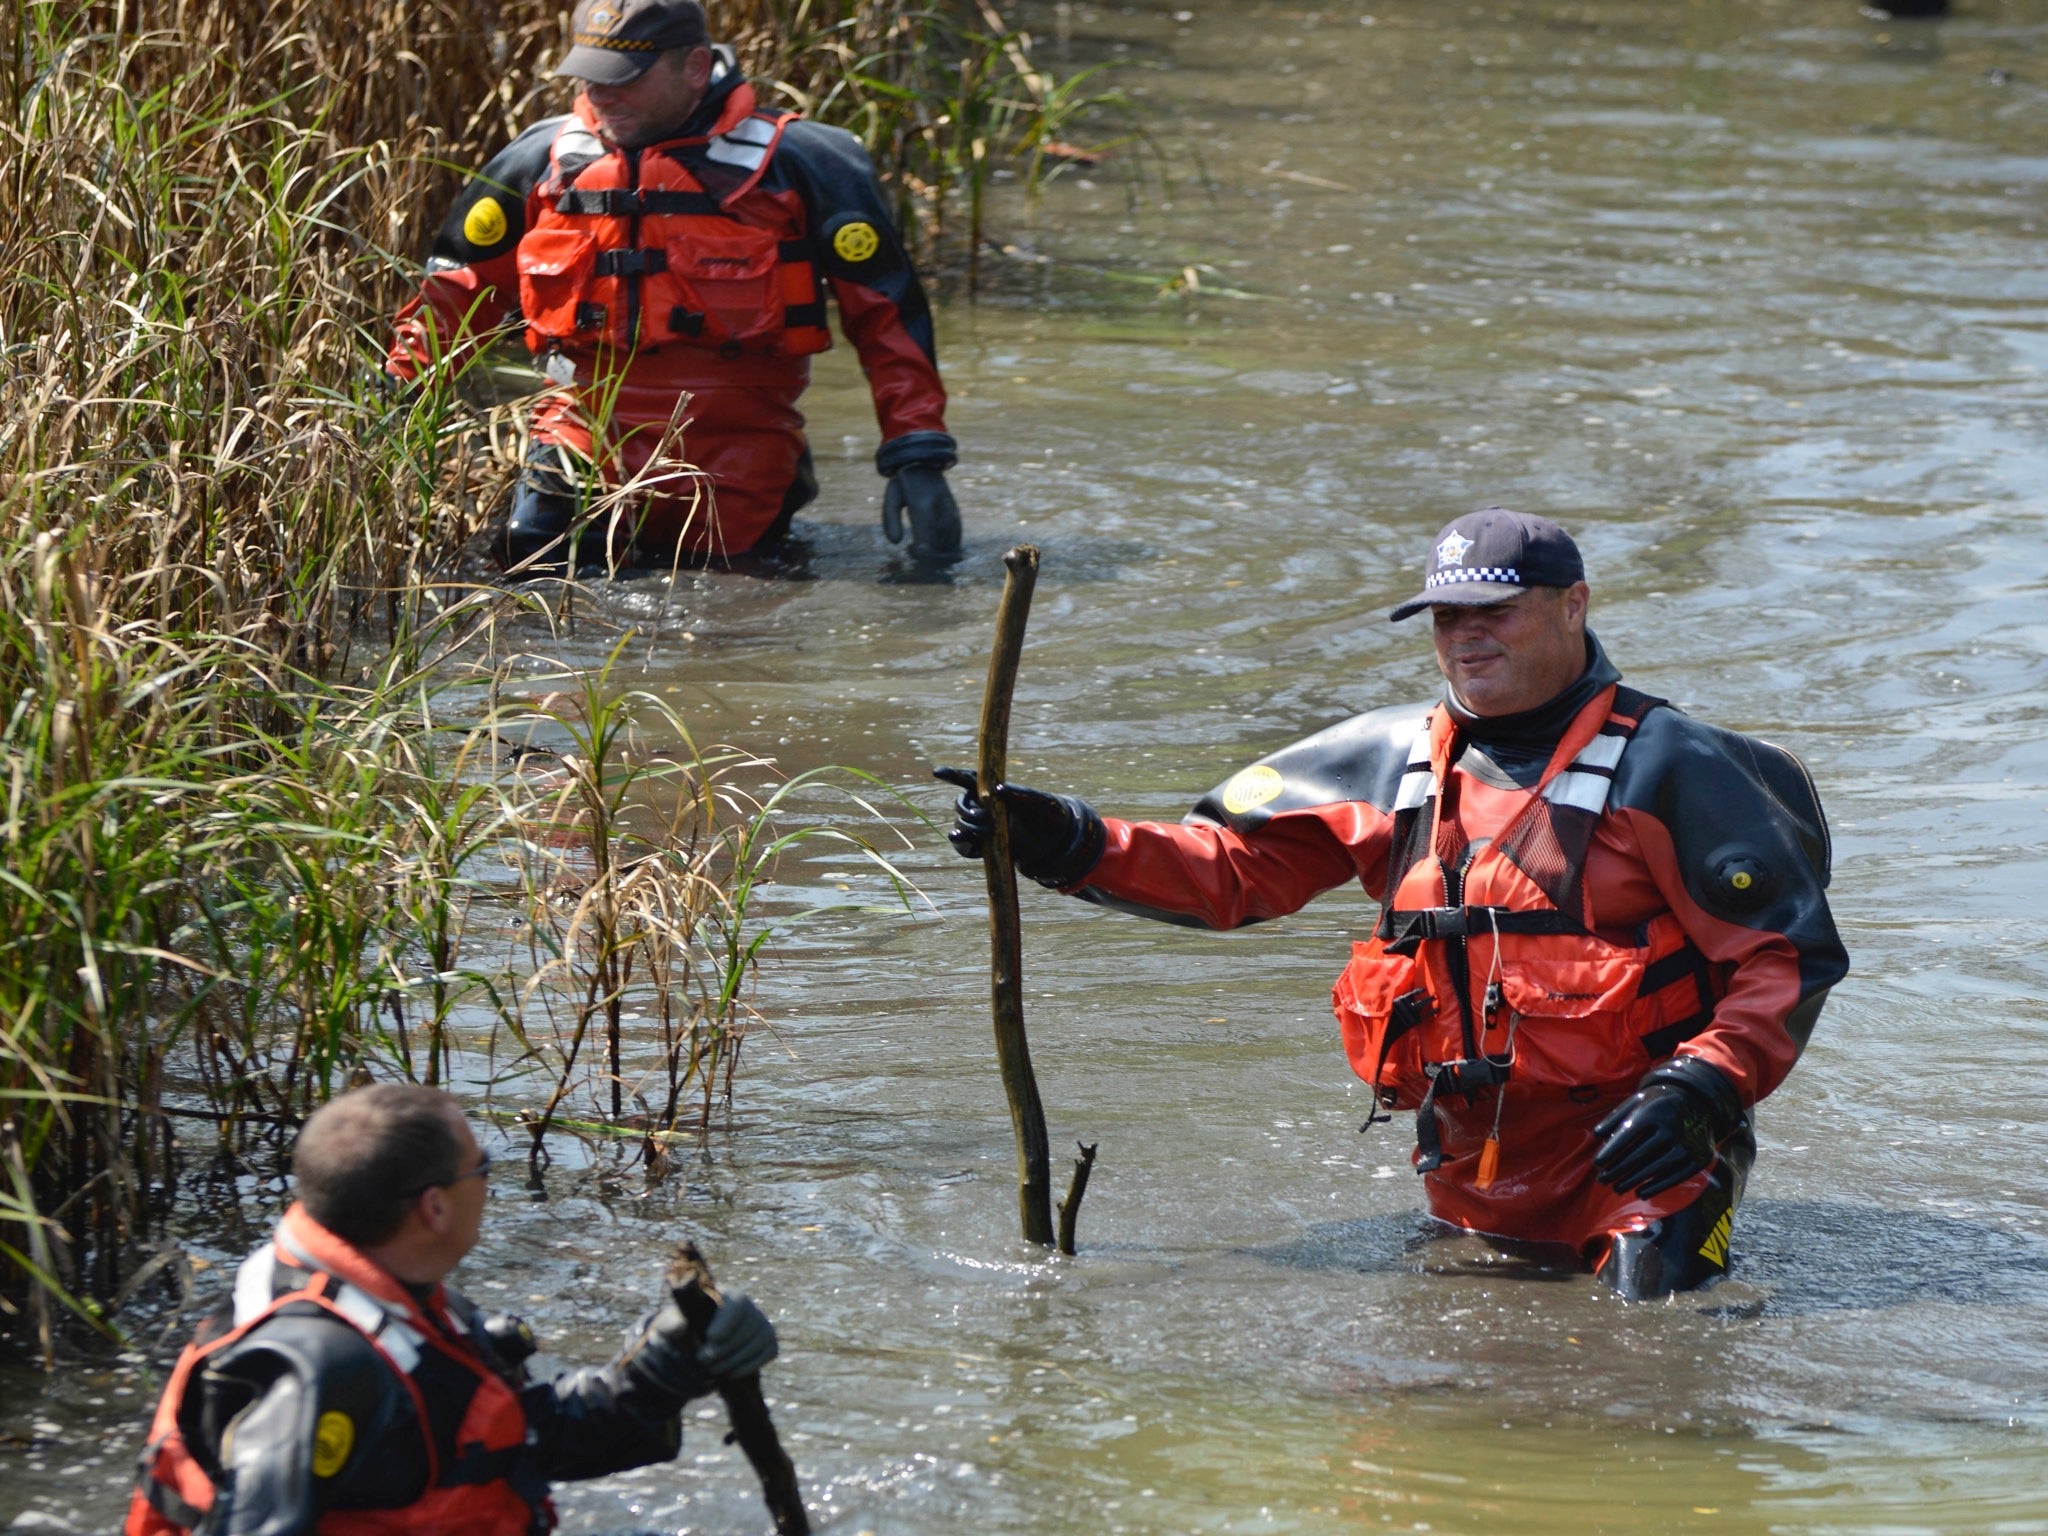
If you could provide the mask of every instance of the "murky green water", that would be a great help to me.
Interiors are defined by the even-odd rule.
[[[841,1532],[1777,1531],[2048,1532],[2048,1180],[2040,1122],[2048,983],[2031,903],[2048,826],[2048,601],[2044,587],[2048,4],[1968,0],[1941,26],[1877,23],[1837,0],[1383,0],[1323,10],[1171,0],[1032,14],[1081,61],[1117,53],[1168,137],[1200,145],[1202,170],[1134,209],[1107,168],[998,215],[1015,246],[991,302],[941,312],[973,551],[951,586],[903,584],[872,533],[871,420],[852,361],[834,353],[810,402],[827,491],[810,524],[812,582],[696,577],[680,588],[647,666],[700,732],[774,750],[788,769],[857,761],[943,807],[926,765],[969,760],[1003,547],[1028,537],[1045,559],[1017,707],[1015,774],[1127,815],[1171,817],[1240,763],[1338,716],[1433,689],[1423,636],[1382,622],[1443,519],[1491,500],[1557,515],[1579,534],[1594,575],[1596,626],[1635,684],[1804,755],[1836,823],[1836,908],[1855,961],[1797,1074],[1760,1115],[1764,1151],[1735,1235],[1736,1278],[1706,1298],[1636,1307],[1413,1239],[1418,1193],[1397,1134],[1357,1135],[1365,1104],[1338,1051],[1326,989],[1367,909],[1356,894],[1241,936],[1194,935],[1026,893],[1027,984],[1055,1147],[1101,1142],[1078,1261],[1047,1262],[1015,1241],[1009,1128],[988,1046],[980,878],[927,832],[906,861],[937,909],[918,919],[835,911],[782,944],[756,999],[777,1029],[756,1042],[737,1131],[660,1190],[563,1168],[541,1204],[501,1187],[472,1290],[532,1315],[566,1361],[604,1352],[649,1291],[669,1235],[686,1228],[780,1319],[787,1352],[770,1385],[822,1526]],[[9,1377],[0,1512],[110,1526],[142,1397],[118,1370],[34,1398]],[[763,1529],[748,1473],[705,1424],[679,1464],[563,1493],[568,1529]],[[798,898],[882,898],[858,864],[828,856],[785,870]],[[1204,294],[1154,300],[1159,282],[1193,264]]]

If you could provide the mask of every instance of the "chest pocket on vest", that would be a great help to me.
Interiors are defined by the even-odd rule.
[[[520,242],[516,258],[522,311],[530,327],[546,335],[567,337],[576,333],[578,304],[587,296],[594,276],[596,245],[590,234],[568,228],[546,228],[530,231]]]
[[[1339,1021],[1346,1052],[1355,1072],[1371,1086],[1381,1107],[1411,1109],[1419,1105],[1429,1083],[1423,1072],[1427,1028],[1434,1016],[1434,1002],[1423,989],[1423,972],[1413,957],[1385,953],[1375,941],[1353,944],[1353,957],[1333,988],[1333,1005]]]
[[[1501,990],[1506,1007],[1520,1018],[1516,1025],[1513,1072],[1516,1084],[1538,1089],[1633,1085],[1650,1064],[1633,1014],[1649,951],[1613,945],[1591,935],[1569,941],[1575,953],[1569,956],[1524,955],[1505,968]]]
[[[696,221],[687,238],[674,239],[667,245],[667,274],[678,312],[671,320],[671,329],[680,337],[714,345],[772,340],[782,329],[781,305],[776,274],[780,245],[774,233],[731,221]]]

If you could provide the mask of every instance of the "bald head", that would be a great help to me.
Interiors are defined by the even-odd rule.
[[[302,1129],[292,1158],[300,1202],[318,1223],[359,1248],[370,1248],[396,1234],[410,1206],[426,1188],[447,1183],[458,1174],[468,1138],[457,1103],[440,1090],[409,1084],[375,1084],[340,1095],[311,1115]]]

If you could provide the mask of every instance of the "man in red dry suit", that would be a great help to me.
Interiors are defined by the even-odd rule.
[[[1424,589],[1391,613],[1396,621],[1428,609],[1447,689],[1441,703],[1383,709],[1343,722],[1258,761],[1203,798],[1180,825],[1105,820],[1080,800],[999,784],[1017,868],[1046,884],[1096,903],[1222,930],[1277,917],[1354,878],[1382,904],[1377,923],[1335,985],[1333,1003],[1350,1061],[1382,1109],[1416,1112],[1416,1164],[1432,1215],[1449,1225],[1545,1253],[1567,1252],[1629,1298],[1699,1287],[1726,1273],[1731,1219],[1756,1150],[1749,1110],[1784,1080],[1848,961],[1825,900],[1831,850],[1821,808],[1805,768],[1783,749],[1705,724],[1626,686],[1586,624],[1589,596],[1579,549],[1557,524],[1493,507],[1452,521],[1432,544]],[[968,773],[939,770],[963,789],[953,843],[978,858],[993,822]]]
[[[126,1524],[126,1536],[304,1536],[308,1533],[444,1532],[470,1536],[526,1536],[554,1528],[549,1483],[597,1476],[676,1456],[683,1405],[767,1364],[778,1352],[773,1325],[746,1296],[725,1297],[699,1345],[673,1299],[644,1321],[613,1362],[536,1383],[526,1379],[534,1338],[518,1318],[485,1314],[442,1282],[478,1241],[490,1164],[454,1101],[437,1089],[384,1083],[334,1098],[306,1121],[293,1155],[299,1196],[268,1241],[239,1267],[232,1294],[180,1356],[155,1414]]]
[[[811,355],[829,349],[827,291],[867,376],[881,427],[885,533],[899,542],[907,516],[913,557],[937,563],[959,558],[961,520],[943,473],[955,463],[928,306],[861,144],[849,133],[760,106],[726,46],[712,47],[698,0],[582,0],[573,14],[573,45],[556,72],[584,82],[571,114],[537,123],[494,158],[460,195],[439,231],[420,295],[400,312],[386,369],[408,382],[431,366],[461,366],[481,337],[517,315],[540,368],[555,385],[533,412],[530,448],[499,553],[529,571],[623,555],[631,544],[652,560],[732,556],[777,540],[818,489],[797,403],[809,380]]]

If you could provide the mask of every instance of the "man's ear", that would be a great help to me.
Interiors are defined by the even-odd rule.
[[[691,50],[686,57],[684,67],[684,79],[693,92],[700,93],[707,89],[710,81],[715,57],[709,47],[700,47]]]
[[[1567,622],[1575,629],[1582,629],[1588,615],[1590,603],[1590,590],[1587,582],[1579,581],[1565,591],[1564,600]]]
[[[432,1185],[420,1195],[414,1207],[423,1225],[432,1233],[439,1235],[451,1229],[453,1212],[446,1187]]]

